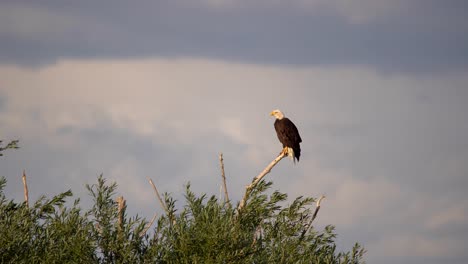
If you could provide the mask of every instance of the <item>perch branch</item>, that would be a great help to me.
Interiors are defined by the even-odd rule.
[[[304,236],[310,229],[312,225],[312,223],[315,219],[321,206],[321,202],[325,197],[325,195],[323,195],[317,200],[316,204],[316,208],[312,217],[307,226],[306,230],[303,231],[302,236]]]
[[[220,162],[221,174],[223,182],[223,185],[225,197],[225,202],[228,203],[230,201],[227,188],[225,173],[224,166],[223,158],[223,154],[221,152],[219,158]]]
[[[271,170],[278,162],[286,156],[286,154],[283,150],[258,176],[256,176],[250,185],[246,186],[246,190],[244,195],[238,207],[238,211],[241,211],[245,204],[250,194],[255,187]]]
[[[29,196],[27,183],[26,178],[25,170],[23,170],[22,180],[24,188],[24,198],[27,206],[29,207]]]

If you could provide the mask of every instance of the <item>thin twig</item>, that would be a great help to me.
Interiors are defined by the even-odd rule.
[[[24,191],[24,198],[27,206],[29,207],[29,196],[27,183],[26,178],[25,170],[23,170],[22,183],[23,181]]]
[[[302,236],[303,237],[310,229],[312,225],[312,223],[315,219],[321,206],[321,202],[325,197],[325,195],[323,195],[317,200],[316,204],[316,208],[312,217],[307,226],[306,230],[303,231]]]
[[[279,161],[285,157],[286,157],[286,153],[283,150],[258,176],[256,176],[250,185],[246,186],[246,190],[244,195],[238,207],[238,212],[240,212],[245,205],[246,202],[251,192],[255,187],[271,170]]]
[[[169,212],[167,207],[163,201],[156,187],[151,178],[147,177],[147,178],[149,182],[152,186],[157,198],[158,198],[159,201],[163,209],[164,209],[168,216],[169,216]]]
[[[140,233],[140,237],[144,236],[149,229],[153,224],[157,216],[157,214],[155,214],[152,219],[147,225],[144,230],[143,229]]]
[[[223,186],[225,195],[225,202],[228,203],[229,203],[230,199],[229,198],[227,187],[225,174],[223,158],[223,154],[221,153],[220,152],[219,161],[220,159],[221,174],[223,182]]]

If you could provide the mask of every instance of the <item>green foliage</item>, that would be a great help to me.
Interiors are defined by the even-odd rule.
[[[0,263],[59,263],[88,262],[94,260],[94,251],[93,242],[89,237],[89,221],[84,217],[78,205],[78,199],[69,209],[64,206],[65,198],[72,196],[71,191],[64,192],[49,199],[42,197],[35,202],[33,206],[29,208],[26,203],[17,203],[7,200],[3,192],[3,188],[6,182],[5,178],[0,178],[0,184],[1,188],[0,193]]]
[[[78,199],[70,206],[65,206],[65,200],[72,196],[71,190],[49,198],[41,197],[30,208],[24,203],[17,203],[6,199],[3,190],[7,184],[5,178],[0,178],[0,263],[7,263],[351,263],[363,263],[362,259],[364,251],[357,243],[350,252],[336,252],[334,226],[328,226],[323,230],[307,229],[312,214],[311,209],[315,199],[299,197],[287,206],[280,206],[287,200],[287,195],[276,191],[269,195],[265,194],[273,183],[262,181],[252,193],[243,210],[238,213],[235,206],[219,201],[216,197],[198,196],[190,190],[190,185],[186,186],[185,204],[178,213],[176,209],[176,201],[165,193],[165,201],[169,214],[158,217],[154,229],[145,233],[146,221],[137,216],[127,217],[124,206],[119,212],[115,199],[116,183],[107,184],[101,175],[96,184],[86,186],[95,203],[88,212],[80,208]]]
[[[20,148],[18,146],[18,142],[20,141],[16,140],[10,141],[6,146],[2,146],[3,141],[1,139],[0,142],[0,156],[3,156],[3,153],[2,152],[8,149],[16,149]]]
[[[125,206],[119,213],[117,203],[113,198],[117,186],[116,182],[106,186],[106,182],[102,175],[98,179],[98,183],[93,185],[87,185],[86,187],[93,198],[94,205],[86,215],[88,220],[92,223],[90,233],[96,247],[95,256],[98,263],[137,263],[142,262],[146,246],[141,235],[146,222],[138,216],[132,217],[127,217]],[[120,213],[122,215],[121,222],[119,220]]]
[[[49,198],[42,196],[30,207],[24,202],[18,203],[5,197],[6,178],[0,178],[0,263],[326,263],[354,264],[363,263],[364,250],[357,242],[349,252],[337,252],[335,242],[336,236],[333,225],[320,230],[308,227],[315,208],[313,198],[299,197],[286,206],[287,195],[276,191],[268,196],[267,192],[272,186],[271,182],[261,181],[251,193],[244,208],[239,212],[234,205],[220,201],[215,196],[197,195],[191,191],[189,183],[186,187],[184,205],[177,210],[175,200],[166,193],[164,199],[167,209],[166,213],[158,218],[152,229],[146,231],[147,221],[137,216],[131,217],[127,216],[124,202],[119,207],[116,198],[117,183],[108,184],[101,174],[96,184],[85,186],[94,202],[91,209],[85,210],[80,207],[80,200],[76,199],[72,204],[67,205],[66,200],[72,198],[72,192],[68,191]]]

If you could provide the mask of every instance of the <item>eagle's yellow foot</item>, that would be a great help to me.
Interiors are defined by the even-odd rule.
[[[288,154],[288,150],[287,147],[284,147],[280,153],[282,155],[287,155]]]

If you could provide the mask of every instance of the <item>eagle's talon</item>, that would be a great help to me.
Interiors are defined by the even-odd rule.
[[[280,155],[287,155],[287,147],[284,147],[280,153]]]

